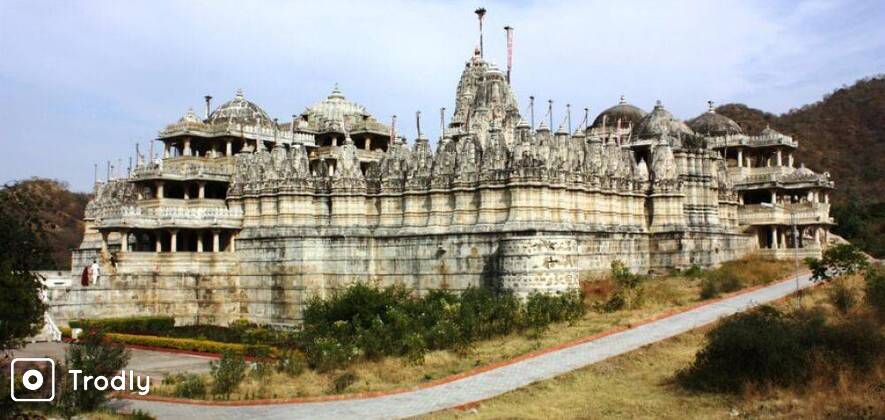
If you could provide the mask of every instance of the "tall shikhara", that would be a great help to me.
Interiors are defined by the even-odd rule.
[[[636,273],[713,265],[757,251],[771,256],[818,255],[828,242],[830,177],[793,163],[797,141],[769,129],[757,137],[743,134],[739,125],[711,109],[688,123],[678,120],[659,103],[648,113],[624,100],[572,131],[564,124],[554,130],[546,120],[535,128],[524,120],[507,76],[476,52],[466,64],[457,87],[454,114],[434,148],[422,134],[410,145],[336,87],[329,96],[280,124],[241,93],[201,118],[192,111],[160,132],[163,154],[140,158],[128,175],[96,182],[95,198],[87,206],[85,239],[73,258],[73,275],[96,259],[108,277],[102,285],[49,290],[55,319],[143,314],[173,314],[182,322],[225,323],[242,317],[258,323],[297,323],[304,299],[359,281],[381,284],[402,283],[418,291],[440,288],[500,287],[520,294],[555,293],[577,287],[579,279],[607,272],[613,260],[621,260]],[[787,228],[795,221],[798,234]]]

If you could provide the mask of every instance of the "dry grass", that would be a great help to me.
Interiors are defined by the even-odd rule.
[[[684,391],[672,382],[675,372],[688,366],[704,342],[703,330],[697,330],[673,338],[547,381],[540,382],[475,405],[431,414],[429,418],[603,418],[772,418],[808,419],[827,418],[885,418],[885,363],[861,375],[851,374],[849,370],[831,366],[819,367],[822,372],[813,382],[801,388],[789,389],[751,388],[739,396]],[[830,317],[843,316],[870,316],[863,308],[858,308],[846,315],[841,315],[829,302],[829,284],[808,292],[801,300],[802,307],[821,306]],[[860,293],[862,280],[857,276],[841,280]],[[795,300],[776,304],[783,309],[795,308]]]
[[[469,370],[473,368],[507,360],[527,353],[619,327],[628,327],[667,310],[685,307],[699,303],[700,280],[676,275],[649,279],[643,285],[643,298],[640,307],[605,314],[590,309],[582,319],[569,323],[555,324],[539,335],[513,334],[476,343],[467,353],[461,354],[449,350],[428,352],[422,365],[413,365],[400,358],[387,358],[377,361],[356,363],[347,370],[357,375],[357,381],[344,391],[349,393],[407,388]],[[322,374],[309,370],[295,378],[275,373],[265,379],[248,378],[230,398],[235,400],[318,396],[333,394],[333,381],[342,371],[330,372]],[[592,282],[585,282],[582,287],[594,293],[588,294],[588,305],[607,298],[613,290],[610,280],[602,279]],[[152,388],[152,396],[172,396],[173,386],[159,384]],[[770,269],[769,274],[773,276],[782,271]],[[210,381],[208,375],[204,375],[208,385]]]

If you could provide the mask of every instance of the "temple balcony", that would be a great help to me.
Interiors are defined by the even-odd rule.
[[[780,134],[774,135],[770,135],[748,136],[741,133],[736,135],[730,135],[715,137],[707,137],[707,143],[710,148],[739,147],[741,146],[754,148],[776,146],[784,146],[792,148],[798,148],[798,143],[792,137]]]
[[[166,203],[167,199],[163,199],[164,203],[155,207],[127,206],[104,209],[96,215],[95,222],[99,229],[123,228],[154,229],[164,227],[189,228],[222,228],[237,229],[242,226],[242,211],[238,208],[203,206],[198,207],[182,206],[171,206]]]
[[[740,206],[738,212],[740,225],[791,225],[794,221],[794,217],[796,225],[834,224],[834,219],[829,216],[830,205],[828,203],[809,202],[795,203],[779,204],[774,208],[764,206],[760,204],[751,204]]]
[[[276,129],[266,126],[244,126],[231,124],[225,125],[188,122],[180,122],[166,126],[158,135],[162,139],[183,136],[206,137],[233,137],[270,142],[280,141],[286,144],[303,144],[311,147],[315,142],[313,133],[302,131],[293,132],[289,130]]]
[[[132,172],[132,180],[139,180],[164,179],[171,180],[189,180],[193,179],[200,180],[228,181],[235,171],[234,157],[226,157],[210,158],[190,156],[180,156],[164,159],[160,161],[136,166]]]

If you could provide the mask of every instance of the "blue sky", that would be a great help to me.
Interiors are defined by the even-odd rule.
[[[399,114],[398,131],[414,139],[413,112],[420,110],[427,116],[424,130],[434,139],[438,133],[436,115],[442,105],[451,110],[459,74],[477,42],[475,2],[454,1],[310,2],[266,1],[1,1],[0,11],[0,182],[32,176],[55,177],[82,191],[91,189],[94,163],[129,159],[137,141],[145,145],[163,126],[178,119],[190,106],[202,113],[202,96],[212,94],[216,105],[231,98],[238,87],[273,116],[285,121],[327,95],[336,82],[348,97],[364,105],[382,122]],[[705,110],[707,99],[718,103],[739,102],[777,113],[814,101],[838,87],[885,70],[885,1],[816,1],[794,2],[748,1],[642,1],[486,2],[486,57],[503,66],[506,55],[503,25],[515,27],[513,84],[524,109],[529,95],[554,100],[560,117],[567,102],[576,110],[589,106],[593,115],[616,102],[619,94],[646,110],[659,98],[677,117],[690,118]]]

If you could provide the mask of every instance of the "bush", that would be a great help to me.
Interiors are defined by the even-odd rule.
[[[527,326],[539,330],[543,329],[550,324],[578,318],[584,315],[586,309],[583,303],[583,297],[582,293],[576,291],[561,294],[556,296],[536,293],[529,296],[526,306],[526,314]]]
[[[207,389],[205,381],[201,375],[186,373],[187,372],[176,375],[174,380],[175,384],[173,395],[180,398],[195,399],[201,399],[205,397],[207,392]]]
[[[842,314],[846,314],[857,304],[857,297],[855,291],[840,281],[836,281],[828,291],[828,298],[831,304]]]
[[[333,381],[332,387],[332,391],[337,394],[343,392],[349,387],[356,382],[358,378],[356,374],[350,371],[346,371],[336,377]]]
[[[641,306],[643,299],[643,291],[641,284],[645,279],[645,277],[631,273],[624,263],[618,260],[611,262],[611,277],[615,287],[615,291],[606,302],[596,306],[597,309],[606,312],[613,312],[625,309],[635,308]]]
[[[706,273],[702,281],[701,288],[700,297],[705,300],[719,296],[724,293],[729,293],[740,290],[744,285],[737,273],[731,269],[724,267],[720,267],[719,269],[713,270]]]
[[[289,349],[282,352],[276,362],[276,368],[277,372],[283,373],[291,377],[297,377],[303,372],[307,365],[307,361],[302,353],[293,349]]]
[[[329,337],[317,337],[313,342],[309,343],[305,349],[307,356],[307,362],[311,367],[320,372],[325,372],[341,368],[350,363],[350,362],[358,352],[357,348],[350,344],[344,343],[335,338]]]
[[[873,267],[866,272],[864,277],[865,283],[865,301],[883,318],[885,318],[885,271],[880,267]]]
[[[692,365],[677,374],[678,381],[687,388],[724,392],[739,392],[750,384],[781,386],[801,385],[807,383],[812,376],[815,362],[826,366],[847,366],[858,371],[868,368],[885,355],[885,338],[876,326],[863,319],[850,319],[838,324],[829,324],[820,311],[803,311],[788,315],[772,307],[765,306],[727,318],[707,334],[707,344],[697,355]]]
[[[139,345],[199,352],[218,353],[230,352],[240,355],[258,357],[267,357],[274,354],[273,348],[265,345],[250,345],[230,343],[226,343],[204,340],[162,337],[143,335],[137,335],[113,333],[106,334],[108,339],[119,343],[135,345]]]
[[[70,328],[81,328],[85,331],[89,329],[100,329],[105,332],[134,334],[163,335],[172,330],[175,323],[174,317],[162,316],[138,316],[136,317],[106,318],[100,319],[85,319],[73,320],[69,322]]]
[[[244,378],[247,370],[247,364],[242,356],[228,350],[223,353],[221,359],[210,362],[210,373],[213,379],[213,386],[212,391],[214,395],[229,399],[231,393],[235,391]]]
[[[118,345],[110,343],[105,340],[101,330],[92,329],[84,333],[81,339],[66,349],[64,370],[82,370],[78,377],[95,376],[104,376],[109,378],[118,374],[128,363],[130,356],[129,351]],[[70,417],[75,414],[95,410],[105,402],[112,389],[99,390],[94,387],[74,390],[70,375],[64,375],[63,390],[58,401],[59,407],[66,417]]]
[[[824,251],[821,259],[811,258],[806,258],[805,262],[813,273],[812,279],[816,281],[826,281],[836,277],[857,273],[867,268],[869,264],[865,255],[860,249],[853,245],[849,244],[840,244],[828,248]]]

